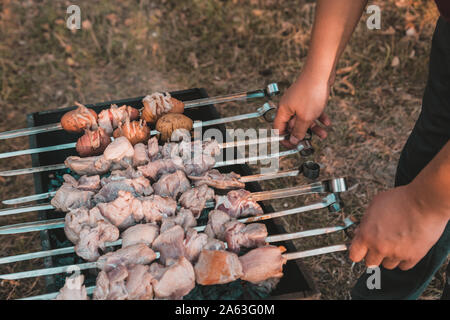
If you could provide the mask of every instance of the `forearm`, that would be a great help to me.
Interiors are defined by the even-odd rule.
[[[409,186],[414,198],[418,201],[418,205],[422,208],[425,213],[428,209],[432,209],[431,212],[434,212],[445,218],[450,219],[450,140],[425,168],[418,175]]]
[[[317,0],[315,20],[307,59],[303,72],[308,73],[309,77],[314,77],[318,80],[331,82],[334,78],[334,73],[337,63],[349,40],[357,24],[368,1],[366,0]]]

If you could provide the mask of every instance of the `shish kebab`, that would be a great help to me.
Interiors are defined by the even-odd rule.
[[[265,89],[226,95],[210,98],[204,98],[186,102],[176,101],[176,108],[178,112],[183,111],[180,109],[185,109],[209,105],[234,101],[239,101],[257,98],[271,97],[280,93],[279,91],[277,83],[271,83]],[[0,133],[0,140],[37,134],[39,133],[57,131],[64,129],[62,122],[54,124],[37,127],[16,130]],[[78,119],[79,123],[74,126],[72,122],[67,122],[68,127],[66,128],[73,132],[82,133],[85,129],[89,129],[89,125],[93,123],[96,116],[92,111],[88,113],[83,113],[83,116]],[[152,123],[155,119],[154,106],[149,105],[147,108],[144,102],[143,119],[149,123]]]
[[[314,256],[337,252],[344,251],[348,250],[348,245],[344,244],[334,245],[315,249],[296,252],[290,253],[285,253],[281,256],[288,261],[293,260]],[[71,277],[67,279],[75,280],[71,283],[80,284],[74,287],[74,291],[79,291],[71,293],[75,295],[75,300],[86,299],[86,295],[90,295],[94,293],[96,286],[92,286],[86,288],[83,283],[85,278],[81,275],[77,276]],[[18,299],[19,300],[48,300],[57,298],[60,294],[66,292],[62,287],[63,292],[60,291],[36,296],[29,297]],[[256,265],[257,266],[265,265],[264,264],[270,260],[260,260]],[[68,296],[64,295],[59,298],[60,299]],[[284,250],[281,248],[279,248],[280,252]],[[77,279],[81,279],[81,281],[77,282]],[[128,297],[129,300],[133,297]],[[261,251],[257,249],[253,250]],[[141,295],[140,298],[144,298]]]
[[[81,157],[100,155],[110,143],[112,139],[124,136],[134,145],[148,140],[151,136],[158,135],[163,142],[169,141],[173,132],[177,129],[191,130],[197,128],[255,118],[263,116],[269,121],[270,112],[276,108],[268,103],[261,107],[256,112],[219,119],[193,123],[191,119],[181,114],[183,110],[183,103],[167,95],[156,93],[143,99],[144,106],[141,118],[138,122],[139,111],[129,106],[118,107],[114,105],[103,111],[97,116],[95,112],[78,103],[78,109],[70,111],[63,116],[61,122],[66,131],[77,133],[84,130],[85,134],[76,142],[53,146],[8,152],[0,154],[0,159],[18,156],[76,148]],[[156,130],[150,130],[146,123],[156,123]]]

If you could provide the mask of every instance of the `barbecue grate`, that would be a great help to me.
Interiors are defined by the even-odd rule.
[[[299,260],[291,260],[284,266],[284,275],[274,291],[270,292],[270,298],[296,299],[311,298],[318,296],[316,288],[309,275],[308,271]],[[252,288],[247,284],[243,284],[238,281],[229,284],[204,288],[199,286],[185,298],[192,299],[223,299],[264,298],[269,294],[260,288]],[[58,131],[30,136],[30,147],[34,148],[74,142],[79,136],[70,134],[64,131]],[[67,239],[62,229],[40,231],[43,250],[55,249],[72,245]],[[35,190],[37,194],[44,193],[58,187],[60,183],[60,177],[64,171],[53,173],[43,172],[34,174]],[[32,167],[62,163],[69,156],[75,154],[75,149],[57,151],[32,155]],[[28,127],[37,126],[58,122],[63,114],[70,108],[35,113],[28,116]],[[204,107],[185,110],[186,115],[195,120],[203,121],[221,118],[213,105]],[[81,259],[74,254],[45,258],[44,263],[46,268],[81,263]],[[172,96],[180,100],[185,101],[209,97],[204,89],[192,89],[170,93]],[[125,104],[137,108],[142,108],[142,97],[88,105],[97,111],[108,108],[111,104],[121,105]],[[64,284],[65,275],[46,276],[46,292],[57,292]],[[247,165],[234,165],[219,169],[223,173],[233,171],[243,176],[253,174]],[[286,233],[283,227],[272,220],[264,221],[267,227],[269,234],[273,235]],[[39,213],[39,219],[44,220],[64,217],[65,213],[60,213],[43,211]],[[87,287],[95,284],[96,270],[87,270],[83,272],[86,276],[85,283]],[[261,186],[254,182],[246,184],[246,189],[251,192],[261,191]],[[290,240],[279,244],[286,247],[289,252],[294,252],[295,248]],[[262,206],[265,213],[273,212],[273,208],[269,206]],[[225,135],[225,125],[214,126]]]

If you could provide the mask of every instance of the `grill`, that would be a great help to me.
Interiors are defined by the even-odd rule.
[[[234,283],[214,286],[214,290],[205,290],[201,286],[197,286],[193,293],[187,296],[188,299],[211,298],[237,298],[241,299],[252,298],[291,299],[301,299],[318,297],[318,293],[307,269],[298,259],[289,260],[282,271],[284,275],[274,290],[270,292],[270,296],[262,296],[252,291],[251,285],[239,280]],[[53,250],[72,246],[71,242],[65,236],[61,221],[65,214],[50,210],[39,210],[39,219],[47,225],[42,228],[32,222],[31,226],[27,224],[0,227],[0,234],[35,231],[40,231],[43,251]],[[30,136],[30,148],[39,148],[75,142],[79,137],[61,130],[53,132],[46,132]],[[326,197],[321,202],[300,208],[298,212],[327,207],[332,211],[339,211],[341,203],[338,194],[341,190],[331,182],[323,189],[325,184],[318,183],[308,186],[308,190],[335,192]],[[61,169],[34,173],[35,194],[42,194],[53,190],[61,184],[61,176],[68,170]],[[68,149],[32,154],[32,167],[38,167],[61,164],[67,157],[76,154],[74,147]],[[41,126],[56,123],[60,120],[63,114],[72,108],[40,112],[28,115],[27,121],[29,127]],[[43,257],[45,268],[51,268],[84,263],[84,261],[73,253]],[[190,108],[184,111],[186,115],[195,121],[208,121],[221,118],[213,104],[198,108]],[[53,293],[58,291],[64,284],[65,275],[57,274],[45,275],[47,294],[32,299],[46,299],[54,297]],[[142,107],[142,97],[87,105],[97,112],[108,108],[111,104],[128,105],[138,109]],[[174,98],[183,101],[189,101],[209,98],[204,89],[190,89],[171,93]],[[235,172],[244,177],[253,175],[248,165],[238,163],[220,167],[219,171],[223,173]],[[261,221],[266,225],[270,236],[281,235],[287,233],[275,218]],[[309,256],[329,252],[346,250],[344,245],[296,254],[298,257]],[[88,288],[95,285],[97,269],[89,269],[82,271],[86,279],[85,283]],[[246,182],[246,189],[254,194],[262,191],[260,184],[256,182]],[[295,253],[296,249],[291,241],[282,241],[276,243],[285,247],[290,254]],[[305,235],[321,234],[344,229],[346,227],[338,227],[333,229],[313,230]],[[265,215],[275,212],[271,206],[261,204]],[[221,123],[210,126],[219,130],[226,136],[225,126]],[[274,117],[270,108],[263,114],[267,121]],[[48,228],[48,220],[59,220],[54,229]],[[199,225],[206,224],[207,210],[199,220]],[[5,257],[0,259],[1,263],[7,263],[20,260],[9,260]],[[39,200],[44,204],[43,209],[48,200]],[[307,150],[302,150],[303,155],[308,155]],[[3,210],[1,215],[9,214]],[[236,159],[239,155],[235,151]],[[2,277],[7,279],[8,275]]]

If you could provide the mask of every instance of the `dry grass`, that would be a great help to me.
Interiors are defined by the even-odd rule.
[[[290,0],[168,1],[130,0],[116,1],[79,1],[84,22],[82,30],[72,33],[65,27],[66,9],[70,1],[4,1],[0,5],[0,131],[24,127],[26,113],[71,105],[73,101],[94,102],[140,95],[153,91],[205,87],[210,95],[261,87],[268,82],[277,81],[284,90],[298,74],[307,53],[309,34],[313,19],[314,4]],[[432,1],[373,1],[382,7],[382,30],[369,32],[362,20],[340,63],[341,73],[338,77],[328,109],[335,125],[327,141],[315,141],[317,151],[313,159],[327,166],[323,176],[355,176],[363,181],[357,191],[345,197],[345,214],[360,217],[369,200],[379,191],[391,187],[399,154],[420,110],[421,98],[426,79],[430,41],[437,15]],[[346,254],[333,254],[320,257],[305,259],[324,299],[349,299],[349,289],[362,269],[360,265],[352,272]],[[291,230],[309,229],[338,223],[343,215],[331,215],[322,210],[286,219],[285,226]],[[39,249],[39,237],[35,235],[22,235],[14,237],[1,237],[1,256]],[[38,294],[43,282],[4,282],[0,282],[0,298],[10,298]],[[33,193],[31,178],[27,177],[0,179],[1,199]],[[299,249],[316,247],[346,241],[344,235],[336,234],[295,242]],[[220,113],[227,115],[253,111],[258,103],[219,106]],[[423,299],[438,299],[443,285],[443,276],[441,271],[424,294]],[[265,189],[304,183],[300,177],[265,183]],[[30,164],[27,157],[0,162],[1,168],[20,168]],[[0,152],[22,148],[28,141],[19,139],[2,142]],[[313,198],[272,202],[276,209],[297,206]],[[300,158],[282,159],[281,167],[287,169],[300,163]],[[39,262],[17,265],[17,270],[36,268]],[[262,121],[256,120],[244,124],[248,127],[266,127]],[[19,219],[1,218],[1,225],[17,223]],[[0,267],[0,273],[9,272],[16,266]],[[406,30],[413,27],[416,35],[406,37]]]

